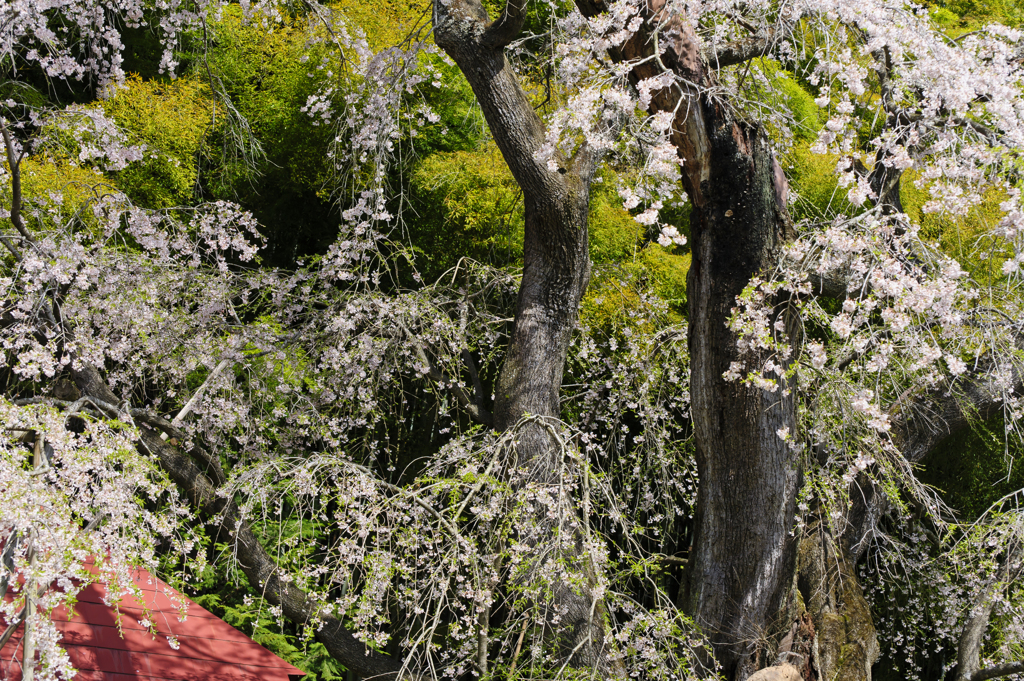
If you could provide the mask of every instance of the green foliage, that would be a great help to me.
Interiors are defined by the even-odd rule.
[[[679,320],[677,315],[656,313],[650,302],[651,294],[657,292],[657,284],[643,261],[594,268],[591,281],[580,307],[580,325],[590,329],[596,338],[619,338],[621,345],[629,337],[649,337],[664,326]],[[673,256],[662,251],[664,256],[689,263],[689,256]],[[673,274],[678,275],[680,268],[678,261],[673,269]],[[647,248],[661,248],[655,244]]]
[[[930,10],[930,15],[932,19],[937,25],[943,29],[949,29],[959,25],[960,17],[943,7],[935,7]]]
[[[1024,453],[1018,443],[1007,443],[1002,417],[1000,416],[950,438],[925,459],[918,477],[921,481],[938,489],[947,503],[967,519],[976,519],[995,502],[1015,490],[1024,488]]]
[[[784,97],[796,123],[795,134],[797,139],[806,141],[815,139],[823,124],[820,110],[811,94],[806,91],[789,73],[780,71],[780,76],[777,80],[780,91]]]
[[[128,136],[130,143],[145,146],[145,159],[132,164],[119,173],[119,187],[137,203],[154,208],[164,208],[191,203],[196,189],[199,153],[218,116],[207,87],[196,78],[183,78],[173,81],[147,80],[134,75],[129,77],[115,95],[102,103],[103,110]]]
[[[269,163],[263,172],[273,172],[276,186],[283,180],[287,189],[295,187],[319,189],[329,176],[324,152],[331,138],[330,127],[316,125],[301,109],[325,78],[331,77],[332,57],[323,46],[309,44],[306,32],[296,22],[267,31],[257,23],[246,22],[238,11],[225,11],[224,19],[212,28],[213,41],[207,60],[209,67],[242,117],[248,122],[256,138],[264,145]],[[225,169],[223,176],[210,180],[210,189],[215,192],[241,191],[242,187],[231,185],[239,179]],[[327,68],[318,68],[326,58]]]
[[[591,261],[596,265],[619,265],[630,276],[647,286],[656,294],[668,302],[675,311],[686,312],[686,277],[690,264],[690,254],[679,246],[667,249],[648,240],[647,228],[636,221],[632,215],[622,207],[622,201],[614,189],[618,182],[618,175],[608,168],[600,173],[601,182],[592,185],[589,221]],[[682,208],[668,208],[662,211],[662,218],[679,229],[680,233],[689,236],[689,203]]]
[[[249,130],[240,129],[237,119],[229,123],[222,115],[218,127],[210,137],[200,178],[205,193],[213,197],[239,201],[258,217],[270,244],[264,259],[271,264],[290,266],[296,257],[324,251],[336,232],[336,216],[332,216],[329,188],[332,173],[326,152],[334,135],[330,125],[318,125],[301,109],[326,79],[343,89],[342,74],[336,73],[338,60],[323,43],[311,43],[303,20],[295,19],[269,31],[257,23],[246,23],[238,6],[228,7],[221,21],[211,26],[209,51],[195,66],[197,77],[208,78],[211,73],[224,107],[228,102],[249,125]],[[254,174],[248,159],[238,155],[232,136],[244,138],[251,135],[265,153]]]
[[[641,252],[640,262],[650,277],[653,290],[670,304],[672,308],[685,315],[687,308],[687,276],[691,263],[691,253],[678,254],[671,251],[675,249],[666,249],[655,243],[651,243]]]
[[[596,268],[592,274],[589,287],[580,306],[580,323],[604,336],[616,335],[620,328],[626,326],[637,311],[642,310],[642,300],[628,272],[622,268]]]
[[[858,211],[846,201],[846,189],[839,187],[835,170],[840,157],[832,154],[819,154],[812,152],[807,141],[797,144],[780,158],[780,162],[786,170],[791,190],[797,196],[795,204],[791,207],[792,217],[797,221],[806,219],[815,220],[828,219],[840,213],[854,214]]]
[[[87,209],[90,203],[103,193],[114,183],[96,171],[72,163],[65,159],[36,156],[24,159],[21,163],[23,202],[24,206],[23,213],[30,228],[34,230],[46,231],[72,219],[83,225],[95,225],[95,219],[91,211]],[[0,188],[0,205],[10,206],[11,190],[8,183]],[[13,226],[8,218],[0,219],[0,230],[14,230]],[[6,170],[7,164],[5,159],[0,165]]]
[[[823,124],[819,107],[815,104],[813,96],[795,79],[792,73],[784,69],[778,62],[768,59],[761,59],[751,62],[751,68],[757,77],[755,86],[760,100],[787,110],[792,119],[792,130],[795,141],[810,142],[815,139]],[[777,136],[779,131],[773,131]]]
[[[932,16],[938,24],[944,27],[958,26],[962,29],[973,30],[994,22],[1017,28],[1024,26],[1024,8],[1018,0],[939,0],[937,8],[932,11]]]
[[[921,225],[921,236],[938,243],[943,251],[958,261],[962,267],[981,283],[991,285],[1006,279],[1001,268],[1006,259],[1012,255],[1012,246],[1004,239],[996,239],[987,234],[998,225],[1004,215],[999,206],[1007,197],[1003,192],[990,188],[982,197],[982,201],[973,207],[963,216],[925,212],[923,207],[931,197],[926,187],[918,187],[914,181],[919,175],[913,171],[907,171],[901,181],[900,194],[904,209],[914,223]]]
[[[417,26],[425,23],[429,18],[430,3],[421,0],[337,0],[332,6],[339,10],[350,22],[363,30],[372,49],[377,51],[403,42]]]
[[[427,88],[423,94],[424,100],[440,118],[438,124],[422,127],[412,142],[417,154],[424,157],[437,152],[471,151],[479,146],[485,134],[486,125],[468,82],[457,67],[437,57],[431,57],[431,65],[440,75],[437,88]]]
[[[423,255],[419,265],[428,276],[436,276],[453,266],[462,256],[500,266],[519,262],[522,257],[523,208],[521,194],[497,147],[492,142],[475,151],[461,151],[435,154],[423,160],[413,171],[410,186],[410,204],[416,216],[406,222],[412,243]]]
[[[631,261],[635,258],[644,236],[645,228],[636,221],[631,214],[622,207],[622,201],[614,191],[615,177],[611,171],[605,171],[601,176],[603,183],[592,185],[589,218],[590,256],[594,264],[601,264]]]

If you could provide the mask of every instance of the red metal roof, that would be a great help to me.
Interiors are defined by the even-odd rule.
[[[288,681],[303,676],[304,672],[289,664],[145,570],[139,569],[132,575],[149,610],[148,618],[158,633],[153,633],[141,623],[146,617],[142,602],[131,596],[123,597],[117,609],[104,604],[105,584],[93,584],[81,591],[72,618],[64,607],[55,610],[51,618],[63,635],[63,643],[72,664],[78,671],[75,681]],[[0,679],[20,680],[21,676],[21,627],[0,653]],[[187,604],[185,621],[179,621],[181,603]],[[179,644],[177,651],[168,643],[168,636],[174,636]],[[0,616],[0,633],[7,627]],[[118,627],[118,611],[120,615],[120,633]]]

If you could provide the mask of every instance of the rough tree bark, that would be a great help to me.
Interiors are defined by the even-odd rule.
[[[433,7],[434,41],[454,60],[470,83],[493,137],[525,198],[524,268],[516,306],[514,326],[496,390],[492,427],[502,432],[516,426],[526,415],[556,419],[560,416],[559,396],[568,348],[590,272],[588,240],[589,189],[598,157],[587,145],[572,158],[557,157],[556,171],[534,157],[545,140],[545,128],[504,55],[504,49],[522,30],[527,0],[511,0],[493,24],[478,0],[437,0]],[[605,667],[602,609],[588,589],[571,586],[567,581],[552,586],[551,602],[544,605],[559,623],[557,641],[564,658],[575,666]],[[558,485],[557,472],[564,454],[544,424],[534,421],[522,425],[516,454],[519,466],[525,466],[530,484]],[[567,538],[557,538],[555,521],[546,517],[546,509],[537,508],[538,542],[566,542]],[[537,555],[547,552],[538,546]]]
[[[796,432],[795,391],[784,388],[774,392],[722,378],[733,362],[741,360],[735,337],[725,325],[738,295],[751,279],[775,266],[783,243],[793,235],[786,205],[787,183],[761,126],[740,121],[727,104],[706,94],[715,77],[702,60],[697,37],[682,15],[668,13],[664,0],[641,2],[644,26],[614,57],[638,61],[653,54],[657,44],[665,48],[659,60],[647,59],[630,73],[635,82],[658,75],[663,66],[679,77],[678,85],[658,91],[652,101],[651,110],[676,112],[672,139],[683,161],[683,182],[691,201],[692,264],[688,278],[691,396],[700,482],[694,539],[689,562],[684,604],[713,642],[716,657],[727,678],[745,679],[759,666],[758,645],[776,625],[790,625],[777,620],[792,584],[796,543],[792,533],[799,473],[796,454],[777,432]],[[595,16],[609,7],[604,0],[576,0],[584,16]],[[747,49],[722,54],[722,60],[748,58]]]

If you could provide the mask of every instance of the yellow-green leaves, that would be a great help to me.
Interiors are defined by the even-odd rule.
[[[129,77],[115,95],[102,103],[103,110],[128,136],[131,142],[145,146],[144,160],[128,166],[120,174],[120,185],[136,202],[156,208],[161,208],[190,203],[195,193],[198,171],[198,157],[205,139],[218,120],[218,113],[207,87],[196,78],[184,78],[173,81],[144,80],[134,75]]]

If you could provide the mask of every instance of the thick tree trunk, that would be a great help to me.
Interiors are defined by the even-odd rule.
[[[691,553],[687,607],[716,644],[716,653],[728,676],[745,677],[759,666],[754,654],[773,626],[790,623],[775,622],[790,587],[795,554],[793,528],[799,467],[795,450],[779,433],[796,433],[795,390],[784,382],[776,393],[722,377],[732,362],[741,360],[735,338],[725,324],[738,297],[751,278],[775,265],[786,231],[785,209],[776,201],[774,160],[763,132],[735,123],[719,104],[702,102],[709,129],[706,181],[689,191],[697,199],[691,227],[693,254],[688,283],[690,314],[691,395],[700,481],[694,542]]]
[[[694,208],[691,219],[692,263],[688,279],[691,393],[700,486],[684,604],[714,644],[716,657],[727,677],[744,679],[758,667],[757,646],[776,624],[788,628],[789,622],[776,621],[792,583],[795,557],[794,516],[799,473],[796,453],[778,432],[796,433],[795,390],[784,384],[776,393],[722,378],[733,362],[745,359],[750,367],[766,357],[740,357],[735,336],[725,326],[737,297],[753,277],[770,269],[777,262],[783,242],[792,235],[786,204],[787,183],[761,127],[739,122],[729,107],[699,91],[715,82],[702,62],[697,38],[682,16],[667,13],[665,0],[649,0],[641,5],[645,26],[613,57],[644,62],[630,74],[635,82],[658,75],[663,66],[678,77],[677,85],[654,94],[651,111],[676,111],[672,138],[683,161],[683,182]],[[578,0],[577,5],[586,16],[595,16],[608,6],[603,0]],[[658,43],[665,48],[660,60],[649,59]]]
[[[558,166],[554,171],[534,157],[545,140],[544,127],[504,55],[504,47],[521,29],[525,0],[509,2],[501,17],[491,24],[478,0],[438,0],[434,5],[434,34],[436,43],[456,62],[472,87],[496,143],[525,197],[524,270],[517,303],[514,327],[496,391],[493,424],[500,432],[518,425],[525,416],[558,419],[560,412],[559,396],[567,352],[590,271],[588,240],[589,187],[597,157],[586,147],[572,159],[558,158]],[[537,556],[561,556],[567,568],[584,570],[584,579],[567,579],[551,585],[550,601],[541,605],[547,612],[562,659],[576,666],[604,668],[602,609],[588,587],[572,586],[571,582],[592,583],[593,576],[580,558],[580,535],[559,536],[559,520],[549,518],[547,507],[538,506],[534,526],[524,530],[526,541],[535,544]],[[564,453],[547,424],[535,419],[521,425],[513,464],[526,469],[525,484],[557,489]],[[567,545],[573,555],[562,555]],[[533,569],[541,570],[540,559]]]
[[[581,301],[589,279],[588,220],[589,186],[594,164],[585,150],[573,160],[561,159],[556,172],[533,157],[544,142],[544,128],[504,55],[505,38],[511,38],[508,25],[488,24],[486,13],[476,0],[435,2],[435,41],[455,60],[473,89],[499,149],[525,196],[524,272],[517,302],[515,323],[505,364],[500,375],[494,410],[495,428],[505,431],[527,414],[556,418],[559,414],[559,394],[566,355]]]

